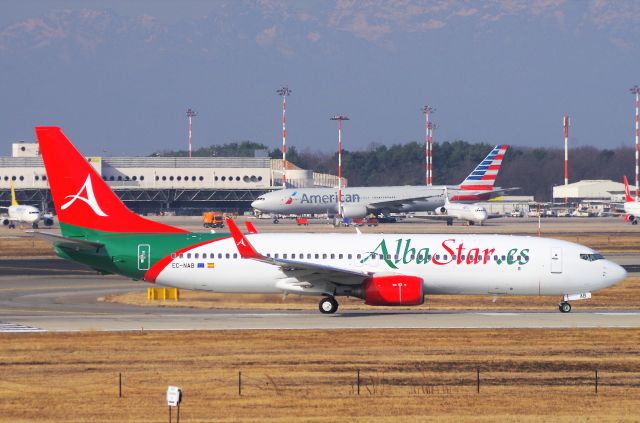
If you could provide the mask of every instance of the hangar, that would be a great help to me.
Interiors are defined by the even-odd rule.
[[[573,203],[579,202],[583,200],[591,200],[620,201],[620,198],[624,199],[624,184],[609,180],[583,180],[571,184],[555,186],[553,188],[553,195],[554,201],[558,200],[562,200],[566,198]]]
[[[212,209],[231,212],[251,210],[250,203],[264,193],[281,187],[282,160],[264,157],[86,157],[94,168],[127,206],[139,213],[154,213],[175,211],[196,213]],[[8,204],[10,200],[10,184],[14,184],[18,202],[38,205],[44,210],[52,210],[53,206],[45,170],[37,143],[13,143],[11,157],[0,157],[0,204]],[[287,163],[287,185],[296,187],[317,186],[338,186],[337,176],[312,172]]]

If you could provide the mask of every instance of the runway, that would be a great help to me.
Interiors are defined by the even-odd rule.
[[[323,315],[316,311],[210,310],[162,307],[142,307],[109,303],[100,300],[106,295],[137,291],[144,292],[149,284],[124,279],[120,277],[95,275],[83,267],[57,259],[24,260],[0,260],[0,270],[3,275],[0,279],[0,332],[65,331],[217,330],[330,329],[411,328],[589,328],[603,327],[634,328],[640,327],[640,311],[574,312],[566,314],[558,313],[550,297],[549,312],[450,312],[417,310],[341,310],[335,315]]]

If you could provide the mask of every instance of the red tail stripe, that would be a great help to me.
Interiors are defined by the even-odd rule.
[[[505,154],[503,153],[501,154],[499,154],[495,156],[492,160],[493,161],[497,160],[501,160],[503,159]]]
[[[485,174],[482,178],[482,180],[495,180],[497,175],[493,174]]]
[[[497,170],[499,171],[501,167],[501,164],[497,164],[499,165],[490,165],[487,170]]]
[[[479,191],[490,191],[492,190],[492,186],[488,184],[489,185],[463,185],[459,188],[462,190]]]

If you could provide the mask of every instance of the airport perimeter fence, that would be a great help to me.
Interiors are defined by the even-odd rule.
[[[93,372],[89,369],[82,373],[68,376],[62,381],[42,380],[37,383],[11,378],[9,373],[0,376],[0,391],[29,395],[74,395],[118,398],[154,395],[163,395],[168,385],[176,385],[181,387],[186,396],[202,400],[236,396],[242,397],[269,396],[297,397],[312,396],[316,397],[357,396],[402,396],[451,395],[490,393],[497,388],[501,390],[554,389],[559,391],[576,390],[580,392],[597,394],[623,390],[640,389],[640,369],[610,369],[584,368],[558,369],[537,367],[493,370],[489,367],[450,367],[445,369],[423,368],[418,366],[411,368],[403,368],[372,370],[336,370],[328,369],[321,371],[314,369],[292,368],[290,372],[263,372],[220,370],[209,376],[205,368],[201,373],[181,378],[180,373],[166,374],[140,371],[112,373],[101,371]]]

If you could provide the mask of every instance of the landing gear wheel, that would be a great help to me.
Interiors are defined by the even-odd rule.
[[[632,225],[637,225],[638,224],[638,220],[633,220],[632,223]]]
[[[276,224],[280,223],[279,222],[279,221],[276,217],[274,220],[273,218],[273,223]]]
[[[11,223],[8,225],[9,230],[10,229],[15,229],[15,224]]]
[[[320,301],[319,305],[319,309],[321,313],[326,314],[331,314],[335,313],[338,309],[338,302],[332,297],[325,297]]]
[[[38,225],[37,223],[33,223],[32,226],[33,229],[38,229]]]
[[[562,302],[561,304],[560,302],[559,308],[560,312],[564,313],[568,313],[571,311],[571,307],[570,303],[566,302]]]

